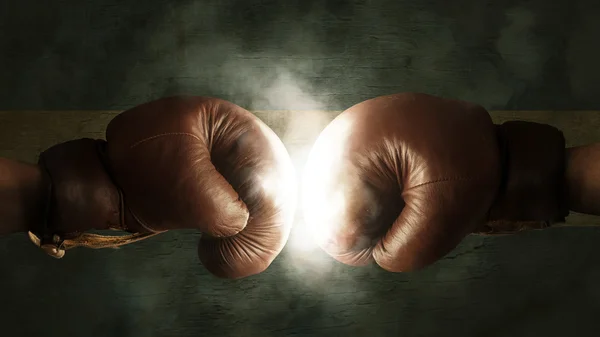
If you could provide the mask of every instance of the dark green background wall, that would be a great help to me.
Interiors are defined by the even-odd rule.
[[[57,142],[80,137],[102,137],[103,128],[115,112],[161,96],[179,93],[218,96],[254,110],[282,137],[292,152],[310,144],[311,137],[338,111],[370,97],[402,91],[420,91],[479,102],[490,109],[517,111],[492,113],[495,120],[526,119],[553,124],[564,129],[570,145],[600,140],[600,112],[569,112],[565,110],[600,110],[600,2],[594,0],[410,1],[261,1],[251,0],[195,1],[3,0],[0,4],[0,111],[0,155],[33,162],[38,152]],[[599,336],[600,324],[600,228],[559,228],[499,238],[471,237],[445,259],[422,272],[392,275],[374,267],[354,269],[333,262],[318,251],[300,253],[290,245],[266,273],[240,281],[221,281],[205,273],[194,253],[198,234],[190,232],[167,233],[149,241],[110,251],[75,250],[59,261],[46,257],[20,235],[0,239],[0,288],[2,336],[506,336]],[[584,225],[600,225],[597,218],[572,216],[569,222]],[[324,116],[296,110],[333,110]]]
[[[543,109],[598,108],[598,97],[595,90],[600,84],[599,50],[597,40],[600,27],[598,2],[593,0],[572,1],[518,0],[485,1],[467,0],[365,0],[361,1],[303,0],[273,1],[241,0],[208,0],[186,1],[148,0],[143,2],[128,0],[66,0],[43,2],[31,0],[3,0],[0,10],[2,80],[0,84],[0,101],[3,109],[33,108],[38,109],[88,109],[123,108],[169,93],[190,92],[223,97],[258,108],[288,107],[287,102],[271,102],[264,91],[277,78],[291,76],[302,79],[303,88],[328,108],[343,108],[368,97],[405,90],[415,90],[476,100],[490,108]]]

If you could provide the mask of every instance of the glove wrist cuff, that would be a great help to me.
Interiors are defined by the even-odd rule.
[[[522,121],[511,121],[500,125],[496,125],[502,168],[502,180],[497,198],[490,210],[487,227],[493,231],[515,231],[531,228],[543,228],[555,223],[564,221],[569,212],[565,197],[565,140],[561,131],[549,125]]]
[[[45,222],[35,235],[50,238],[57,235],[64,239],[75,237],[88,230],[95,229],[121,229],[121,197],[119,192],[112,182],[104,166],[100,152],[104,141],[89,139],[80,139],[55,145],[40,154],[38,163],[49,182],[50,188],[46,213]]]
[[[155,235],[160,232],[134,233],[130,235],[107,236],[88,233],[85,231],[109,229],[127,231],[123,217],[123,195],[113,183],[104,164],[104,152],[105,140],[80,139],[56,145],[43,152],[40,156],[38,164],[49,183],[45,220],[39,227],[30,229],[29,239],[48,254],[56,258],[62,258],[67,250],[75,247],[104,248],[116,247],[142,240]]]

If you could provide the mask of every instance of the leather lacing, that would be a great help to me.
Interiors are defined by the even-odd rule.
[[[161,233],[163,232],[141,233],[136,233],[128,235],[120,235],[116,236],[87,233],[83,233],[75,238],[69,239],[64,239],[55,233],[50,240],[43,240],[35,234],[31,232],[28,232],[29,239],[38,247],[45,251],[49,255],[58,259],[63,258],[67,250],[77,247],[82,247],[95,249],[112,248],[117,248],[121,246],[140,241],[141,241]]]

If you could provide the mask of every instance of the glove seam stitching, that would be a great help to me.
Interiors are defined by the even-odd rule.
[[[174,132],[170,133],[165,133],[152,136],[145,138],[134,143],[130,146],[130,150],[145,142],[158,138],[166,136],[188,136],[194,138],[199,141],[201,141],[201,139],[197,136],[193,134],[189,133],[181,132]]]
[[[432,184],[445,182],[458,181],[472,180],[471,181],[476,180],[478,179],[475,179],[467,177],[456,177],[452,178],[444,178],[426,182],[413,186],[405,190],[405,191],[409,191],[413,189],[421,187]]]

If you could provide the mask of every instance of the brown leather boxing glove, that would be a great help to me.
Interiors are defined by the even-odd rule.
[[[443,257],[470,233],[510,233],[529,228],[543,228],[557,222],[562,222],[568,214],[571,201],[565,198],[568,185],[565,179],[565,141],[561,131],[549,125],[517,121],[494,125],[487,111],[477,104],[414,93],[405,93],[369,99],[346,110],[327,126],[314,145],[305,172],[303,192],[304,219],[322,248],[337,260],[350,265],[365,265],[373,260],[388,271],[409,271],[424,267]]]
[[[36,180],[31,185],[44,196],[31,203],[39,216],[31,219],[16,219],[13,223],[27,223],[31,239],[52,255],[60,258],[67,247],[84,246],[95,248],[110,247],[135,241],[164,231],[178,229],[198,229],[202,234],[198,250],[199,259],[209,271],[220,277],[239,278],[258,273],[266,269],[282,249],[289,235],[296,205],[295,174],[288,154],[282,143],[272,130],[251,113],[232,103],[220,99],[199,97],[169,97],[135,107],[116,116],[106,130],[106,140],[81,139],[59,144],[43,152],[39,160],[39,174],[32,174]],[[84,232],[93,229],[114,229],[135,233],[128,236],[106,237]]]

